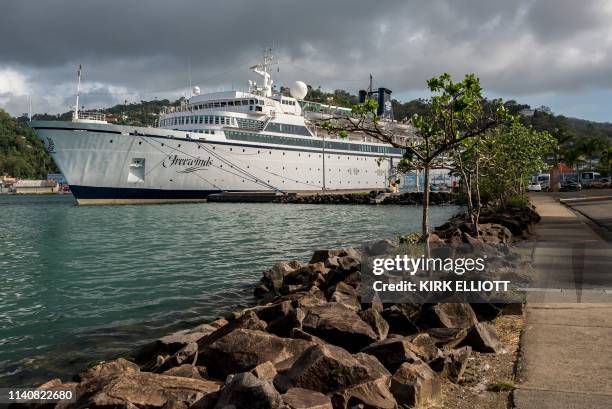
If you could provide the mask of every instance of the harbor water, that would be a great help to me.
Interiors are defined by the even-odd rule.
[[[262,272],[276,262],[295,258],[306,263],[315,248],[358,246],[367,241],[420,230],[421,207],[389,206],[206,203],[200,204],[84,207],[74,205],[71,196],[0,196],[3,218],[0,226],[0,387],[36,385],[53,377],[69,380],[71,376],[94,362],[127,354],[151,339],[213,319],[236,308],[253,302],[252,291]],[[459,210],[456,206],[432,207],[430,214],[432,227],[442,223]]]

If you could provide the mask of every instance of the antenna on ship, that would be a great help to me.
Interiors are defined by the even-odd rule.
[[[77,86],[76,101],[75,108],[73,114],[73,121],[77,121],[78,119],[79,100],[80,90],[81,77],[82,73],[82,67],[80,63],[78,69],[77,73],[78,79]]]

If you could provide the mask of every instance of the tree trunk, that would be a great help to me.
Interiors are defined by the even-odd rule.
[[[429,213],[429,200],[430,188],[429,184],[430,174],[430,163],[424,163],[424,180],[423,199],[422,222],[422,234],[423,238],[426,242],[428,241],[429,231],[428,219]]]
[[[481,211],[482,206],[480,190],[479,181],[479,164],[477,160],[475,167],[475,184],[476,202],[476,206],[473,224],[474,232],[474,237],[477,238],[479,237],[479,218]]]

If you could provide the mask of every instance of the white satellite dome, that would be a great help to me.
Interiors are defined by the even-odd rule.
[[[194,86],[192,90],[192,94],[196,96],[199,95],[200,95],[201,92],[200,87],[196,86]]]
[[[307,94],[308,90],[307,86],[304,82],[300,81],[295,81],[293,85],[290,86],[290,92],[291,96],[298,100],[303,100]]]

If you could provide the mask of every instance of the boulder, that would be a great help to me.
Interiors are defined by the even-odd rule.
[[[302,330],[297,328],[293,328],[289,336],[290,338],[306,340],[307,341],[313,342],[320,345],[327,344],[326,342],[319,338]]]
[[[440,357],[434,360],[430,365],[433,370],[439,373],[440,377],[445,377],[456,383],[461,379],[468,363],[468,360],[471,354],[472,349],[469,345],[455,350],[447,351]]]
[[[302,388],[290,388],[282,397],[283,401],[287,404],[290,409],[333,409],[330,398],[322,393]]]
[[[471,346],[473,350],[486,353],[498,353],[504,351],[503,345],[500,340],[494,327],[486,323],[477,323],[469,330],[465,339],[463,340],[462,345],[467,345]]]
[[[135,362],[141,365],[145,369],[150,369],[156,365],[158,356],[167,356],[175,353],[191,342],[197,342],[218,329],[210,324],[203,324],[194,328],[184,330],[165,336],[142,347],[137,353],[135,358]]]
[[[187,363],[194,364],[197,358],[198,350],[199,348],[197,342],[191,342],[184,347],[173,355],[164,359],[160,359],[156,366],[152,368],[152,372],[157,372],[159,373],[164,372],[174,367],[180,366]]]
[[[122,373],[129,373],[140,372],[140,369],[138,365],[123,358],[119,358],[113,361],[103,362],[98,364],[79,375],[80,382],[87,382],[93,379],[104,378]]]
[[[468,329],[464,328],[430,328],[426,330],[428,334],[438,348],[453,348],[460,344],[464,340],[467,335]]]
[[[435,344],[433,339],[426,333],[422,333],[410,338],[410,341],[415,348],[414,352],[423,360],[428,363],[437,358],[443,354],[441,352]]]
[[[182,364],[182,365],[171,368],[163,373],[163,375],[183,377],[189,378],[200,379],[205,379],[207,376],[207,371],[205,367],[200,366],[196,366],[189,364]]]
[[[208,371],[211,376],[222,379],[233,373],[250,371],[258,365],[269,361],[275,365],[285,361],[293,362],[303,352],[314,344],[304,340],[288,338],[282,338],[262,331],[243,329],[237,329],[212,343],[200,351],[198,363],[206,366]]]
[[[420,332],[415,322],[418,320],[421,310],[419,306],[410,304],[396,304],[388,308],[384,309],[381,313],[382,316],[389,325],[389,332],[391,333],[403,335],[410,335]]]
[[[359,260],[361,259],[361,252],[351,247],[346,247],[348,248],[343,248],[331,250],[327,249],[323,250],[316,250],[313,254],[309,263],[316,263],[321,262],[325,263],[329,259],[335,257],[342,257],[349,256]]]
[[[391,375],[374,357],[364,354],[352,355],[342,348],[332,345],[315,345],[302,354],[293,364],[289,370],[275,378],[274,382],[280,391],[285,391],[296,387],[308,389],[327,394],[344,390],[350,387],[381,378],[388,382]]]
[[[371,327],[358,316],[356,312],[338,303],[328,303],[328,304],[307,309],[306,316],[301,324],[303,330],[320,338],[329,343],[340,346],[350,351],[354,352],[359,350],[378,339],[376,334]]]
[[[284,337],[288,336],[293,328],[301,328],[301,324],[305,314],[302,309],[294,307],[293,303],[288,300],[275,303],[256,310],[258,317],[268,323],[266,330],[271,333]]]
[[[400,338],[391,338],[376,342],[371,344],[362,350],[362,352],[376,357],[386,369],[392,372],[396,370],[405,362],[415,362],[420,360],[420,357],[416,353],[418,349],[405,337]]]
[[[160,408],[180,404],[189,406],[199,400],[206,395],[219,390],[221,384],[209,380],[195,379],[144,372],[123,372],[102,378],[93,378],[86,382],[81,382],[76,390],[77,401],[73,407],[103,408],[114,407],[135,407]]]
[[[343,256],[337,258],[338,267],[331,269],[327,275],[325,285],[326,287],[330,287],[342,281],[354,287],[360,282],[360,277],[361,263],[360,259],[350,256]]]
[[[254,375],[247,372],[230,376],[224,386],[213,409],[226,409],[230,408],[237,409],[279,409],[284,408],[284,403],[281,396],[275,389],[271,383],[258,378]]]
[[[422,316],[419,322],[428,327],[462,328],[469,328],[478,322],[475,314],[469,303],[440,303],[429,308]]]
[[[291,301],[293,307],[296,308],[298,307],[303,308],[317,306],[326,304],[328,302],[327,299],[321,290],[318,287],[314,286],[307,290],[295,292],[278,297],[274,300],[273,305],[285,301]]]
[[[297,260],[286,262],[279,262],[275,264],[269,269],[263,272],[259,285],[263,287],[257,290],[255,296],[261,296],[265,294],[260,292],[265,288],[274,293],[280,293],[285,276],[291,272],[301,267],[301,265]]]
[[[381,240],[375,241],[365,244],[364,251],[367,255],[372,256],[386,255],[393,254],[399,246],[396,242],[388,239]]]
[[[336,302],[341,304],[348,308],[353,310],[357,312],[361,310],[361,306],[358,293],[353,287],[343,282],[339,282],[334,288],[333,292],[330,298],[330,302]]]
[[[441,391],[441,383],[439,377],[425,362],[420,361],[412,363],[403,363],[394,374],[391,380],[391,391],[399,405],[418,406],[423,406],[434,401],[440,397]]]
[[[308,264],[287,274],[284,279],[283,283],[284,287],[294,285],[304,285],[309,287],[313,285],[319,286],[325,282],[325,278],[330,270],[326,267],[323,262],[314,263]]]
[[[271,382],[277,374],[276,368],[272,362],[268,361],[258,365],[250,371],[254,375],[258,378]]]
[[[389,330],[389,325],[375,308],[368,308],[367,310],[359,312],[360,318],[369,325],[377,336],[377,340],[382,340],[386,338],[388,334]]]
[[[264,330],[268,327],[265,321],[259,319],[256,313],[251,310],[247,310],[239,317],[233,320],[229,321],[226,325],[222,326],[215,331],[199,340],[198,345],[200,349],[214,342],[218,339],[237,329]]]

